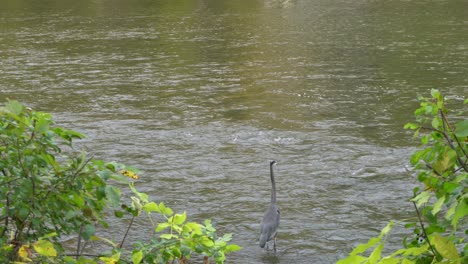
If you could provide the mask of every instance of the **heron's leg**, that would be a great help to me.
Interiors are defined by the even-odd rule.
[[[273,243],[273,250],[276,254],[276,233],[273,240],[274,245]]]

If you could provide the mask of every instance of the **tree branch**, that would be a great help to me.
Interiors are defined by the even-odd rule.
[[[420,213],[415,202],[414,201],[412,202],[416,211],[419,221],[421,227],[424,235],[429,246],[434,256],[434,258],[436,257],[436,253],[434,249],[429,240],[429,238],[427,234],[423,223],[422,220]]]
[[[445,130],[446,130],[446,126],[447,126],[454,138],[465,157],[468,161],[468,155],[465,151],[454,131],[452,127],[449,124],[449,122],[445,114],[439,108],[439,113],[443,120],[444,126],[444,130]],[[467,172],[468,172],[468,167],[465,160],[465,162],[463,162],[463,161],[459,154],[456,152],[457,158],[459,162],[461,167]],[[456,149],[452,142],[452,141],[448,134],[444,131],[444,137],[445,137],[448,144],[449,144],[452,149],[456,151]]]
[[[119,243],[119,248],[122,248],[123,245],[127,236],[132,225],[134,221],[135,217],[135,216],[134,214],[131,220],[131,221],[128,226],[125,234],[120,244]]]

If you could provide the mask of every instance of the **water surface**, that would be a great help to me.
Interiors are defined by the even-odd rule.
[[[313,263],[332,263],[344,256],[356,245],[377,234],[390,220],[414,217],[412,205],[408,203],[415,181],[406,170],[408,157],[416,144],[402,126],[412,120],[418,94],[428,96],[431,88],[439,88],[457,104],[468,91],[468,24],[465,1],[299,1],[139,1],[0,1],[0,99],[17,99],[36,109],[53,113],[59,125],[79,130],[89,136],[81,144],[98,158],[131,164],[143,171],[137,186],[158,201],[163,201],[177,211],[187,211],[191,220],[212,219],[220,233],[234,233],[234,242],[242,246],[243,250],[230,256],[227,263]],[[278,160],[277,173],[278,197],[281,214],[277,256],[258,248],[259,223],[269,203],[270,187],[268,163],[273,159]],[[131,233],[131,240],[147,238],[150,229],[143,217]],[[114,221],[115,228],[107,235],[118,240],[124,227]],[[393,241],[412,232],[397,227]]]

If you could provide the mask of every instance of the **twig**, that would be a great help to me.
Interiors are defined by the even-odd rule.
[[[439,130],[434,128],[422,127],[420,128],[424,129],[437,132],[441,134],[445,139],[449,147],[453,150],[454,150],[457,157],[457,160],[462,168],[466,171],[468,172],[468,166],[465,161],[464,163],[460,155],[456,150],[456,147],[454,146],[452,141],[449,135],[444,131]],[[468,157],[468,156],[459,142],[459,141],[455,134],[452,132],[453,135],[455,139],[459,145],[465,155]]]
[[[429,240],[429,238],[427,234],[423,223],[422,220],[420,213],[415,202],[414,201],[412,202],[415,208],[419,221],[420,224],[424,235],[429,246],[433,254],[434,258],[436,257],[436,254],[434,249]]]
[[[5,218],[5,222],[3,230],[1,235],[0,236],[0,237],[4,237],[6,232],[8,228],[9,222],[9,218],[8,214]],[[7,191],[6,196],[6,206],[5,210],[7,213],[10,209],[10,202],[9,197],[10,191]]]
[[[128,226],[125,234],[119,246],[119,248],[122,248],[123,245],[127,236],[132,225],[134,221],[135,217],[135,216],[134,214]]]
[[[76,259],[78,259],[80,253],[81,245],[82,232],[83,228],[83,224],[81,224],[78,236],[78,243],[76,253],[77,253],[76,255]]]
[[[439,110],[439,113],[440,115],[444,121],[444,136],[452,149],[455,150],[455,147],[451,141],[450,137],[446,134],[446,129],[445,125],[447,125],[447,126],[461,150],[465,156],[466,157],[468,158],[468,154],[465,151],[458,138],[454,132],[452,128],[449,124],[449,122],[446,116],[443,112],[444,111]],[[468,171],[468,167],[459,155],[457,152],[457,158],[460,164],[460,166],[462,166],[467,173]]]

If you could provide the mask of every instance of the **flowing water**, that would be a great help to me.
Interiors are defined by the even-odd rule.
[[[221,233],[234,233],[233,242],[242,246],[243,250],[229,256],[227,263],[332,263],[344,256],[356,245],[377,234],[390,220],[414,217],[411,204],[407,202],[417,181],[406,170],[409,155],[416,145],[402,125],[413,120],[412,111],[417,108],[417,95],[428,96],[431,88],[439,88],[456,102],[468,93],[468,6],[465,0],[412,1],[326,0],[256,0],[224,1],[218,0],[170,1],[118,0],[70,1],[0,0],[0,100],[17,99],[36,109],[53,113],[59,125],[77,130],[89,136],[81,144],[98,158],[131,164],[143,171],[136,186],[179,212],[186,210],[191,220],[211,219]],[[270,187],[268,163],[273,159],[279,161],[276,170],[281,221],[277,255],[258,248],[259,224],[269,203]],[[142,217],[130,232],[131,240],[147,239],[151,229]],[[114,228],[105,235],[119,241],[125,226],[113,221]],[[398,238],[412,233],[398,226],[390,239],[398,247]]]

